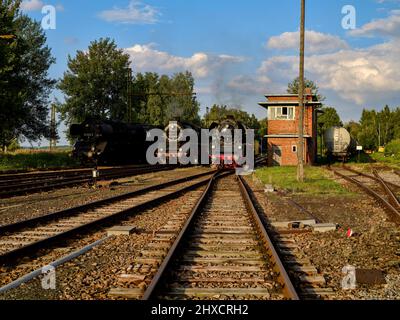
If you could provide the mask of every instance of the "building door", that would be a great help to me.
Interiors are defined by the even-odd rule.
[[[281,166],[282,164],[282,147],[280,146],[273,145],[272,149],[273,155],[272,153],[273,166]]]

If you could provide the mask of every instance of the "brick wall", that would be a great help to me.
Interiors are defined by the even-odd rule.
[[[297,146],[298,142],[298,138],[268,138],[268,166],[274,166],[273,147],[278,145],[281,149],[281,166],[290,166],[297,165],[297,152],[293,152],[292,147]],[[308,139],[305,139],[304,150],[304,157],[309,152],[307,144]],[[313,164],[312,158],[308,156],[307,158],[305,157],[307,164]]]
[[[299,107],[295,107],[295,120],[274,120],[268,121],[268,135],[281,134],[298,134],[299,118]],[[313,127],[313,107],[306,107],[304,118],[304,134],[311,135],[309,136],[314,136]]]

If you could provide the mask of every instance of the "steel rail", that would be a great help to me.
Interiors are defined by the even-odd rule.
[[[183,193],[193,190],[207,183],[210,180],[206,179],[202,181],[194,183],[189,186],[184,187],[172,192],[120,211],[113,213],[109,215],[80,225],[71,229],[61,232],[57,234],[13,250],[0,255],[0,264],[6,264],[19,258],[30,254],[36,251],[47,247],[62,239],[70,237],[78,233],[82,233],[88,230],[90,231],[92,227],[105,223],[118,218],[138,212],[146,208],[176,197]],[[91,208],[106,204],[111,204],[117,201],[142,194],[151,191],[162,189],[172,185],[184,182],[194,177],[187,177],[182,179],[151,187],[127,194],[99,201],[70,209],[45,216],[31,219],[10,225],[2,226],[0,232],[11,232],[29,226],[33,227],[40,223],[51,220],[57,219],[63,216],[74,214],[78,214],[83,211],[84,212],[89,208]],[[197,178],[213,174],[211,173],[197,175]]]
[[[104,242],[110,238],[110,236],[107,236],[88,245],[82,248],[48,264],[46,265],[56,268],[86,253],[91,250],[95,247],[100,245]],[[12,289],[14,289],[27,282],[43,274],[43,267],[37,269],[23,276],[0,288],[0,295]]]
[[[162,279],[183,245],[183,239],[187,236],[195,222],[195,217],[199,214],[206,203],[212,191],[212,188],[216,180],[233,173],[229,172],[220,174],[216,173],[214,177],[210,181],[205,191],[191,212],[186,222],[159,268],[145,292],[141,300],[152,300],[156,298],[156,294],[162,283]],[[279,281],[283,288],[284,295],[290,299],[299,300],[299,298],[290,279],[264,226],[258,214],[248,193],[247,189],[242,180],[238,177],[242,194],[248,208],[251,212],[256,223],[258,232],[262,238],[266,248],[274,262],[274,268],[279,275]]]
[[[70,168],[63,168],[41,169],[37,169],[34,171],[27,171],[29,170],[21,171],[16,170],[8,172],[0,172],[0,181],[7,179],[21,179],[33,177],[48,176],[61,173],[66,175],[73,174],[87,173],[91,175],[92,167],[78,167],[74,168],[72,167]],[[144,168],[150,166],[147,164],[141,165],[114,166],[100,166],[98,167],[100,171],[114,170],[123,169],[121,170],[132,169],[137,169]]]
[[[81,178],[88,179],[92,177],[92,170],[82,170],[78,171],[64,171],[54,172],[43,174],[34,174],[31,176],[27,175],[22,177],[20,176],[11,176],[5,179],[0,179],[0,189],[4,187],[19,186],[23,187],[26,186],[28,187],[32,185],[38,184],[38,182],[42,182],[51,181],[51,179],[56,179],[54,180]],[[143,167],[123,168],[117,168],[105,169],[99,170],[101,177],[112,177],[127,173],[131,173],[140,172],[144,170],[152,170],[160,168],[168,168],[165,166],[141,166]]]
[[[257,228],[258,233],[264,244],[264,248],[266,249],[270,256],[274,264],[274,271],[278,273],[279,275],[278,279],[283,288],[284,295],[288,298],[292,300],[299,300],[299,297],[285,268],[266,229],[262,221],[259,213],[255,207],[252,199],[250,195],[250,188],[241,176],[238,176],[238,180],[240,188],[242,195],[245,200],[246,205],[248,209],[252,214],[253,220]]]
[[[90,174],[85,173],[83,178],[83,175],[63,177],[59,178],[58,179],[56,175],[55,181],[49,180],[51,178],[45,179],[39,179],[38,181],[18,184],[11,184],[4,187],[0,186],[0,198],[4,198],[14,196],[43,191],[73,186],[90,182],[91,178]],[[172,170],[173,167],[163,167],[150,167],[134,169],[130,169],[125,171],[115,172],[106,172],[100,176],[99,180],[107,180],[148,173],[168,170]]]
[[[388,196],[389,197],[389,201],[399,212],[400,210],[400,204],[399,200],[393,191],[388,185],[386,181],[383,180],[376,170],[374,170],[373,173],[378,180],[385,192]]]
[[[370,188],[361,182],[353,178],[341,173],[336,170],[335,170],[330,167],[328,167],[328,169],[338,176],[354,184],[355,184],[362,189],[368,194],[373,197],[379,202],[382,204],[389,214],[392,219],[395,223],[400,224],[400,212],[393,206],[387,200]],[[374,180],[377,179],[374,176]]]
[[[280,190],[278,190],[277,193],[279,196],[283,197],[285,201],[298,210],[302,213],[307,215],[314,219],[317,223],[322,223],[321,219],[319,218],[314,214],[310,211],[306,209],[298,203],[292,199],[288,198],[286,193]]]
[[[63,218],[69,215],[79,212],[89,210],[108,204],[126,199],[132,197],[147,193],[148,192],[154,191],[174,185],[183,182],[193,179],[199,178],[208,175],[212,174],[212,172],[207,172],[199,174],[193,175],[186,177],[147,187],[138,190],[107,198],[100,200],[93,201],[86,204],[73,207],[68,209],[55,212],[33,218],[10,224],[0,226],[0,234],[8,232],[13,232],[19,229],[32,226],[32,225],[47,222],[51,220]]]
[[[376,181],[377,182],[379,182],[379,179],[376,177],[372,175],[367,174],[348,167],[344,165],[342,167],[343,169],[351,172],[357,175],[364,177],[369,178]],[[397,188],[400,189],[400,185],[395,184],[387,181],[385,181],[386,184],[393,188]]]
[[[210,180],[205,190],[200,198],[192,210],[182,229],[169,250],[167,255],[164,259],[157,272],[143,295],[142,300],[149,300],[153,299],[155,294],[156,290],[160,285],[161,280],[177,253],[179,248],[182,244],[182,239],[185,237],[195,220],[194,218],[200,211],[206,202],[207,199],[212,190],[212,187],[216,179],[219,175],[218,171]],[[225,173],[219,176],[227,175]]]

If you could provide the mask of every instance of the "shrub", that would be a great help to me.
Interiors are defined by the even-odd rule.
[[[400,139],[396,139],[387,144],[386,148],[385,149],[385,155],[388,156],[392,156],[396,158],[400,159]]]

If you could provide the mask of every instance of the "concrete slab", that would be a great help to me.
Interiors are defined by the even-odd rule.
[[[311,226],[314,232],[319,232],[323,233],[327,232],[334,231],[337,229],[337,225],[332,223],[324,223],[320,224],[316,224],[312,225]]]
[[[107,230],[107,235],[110,236],[114,235],[119,236],[124,235],[128,235],[132,234],[135,230],[135,227],[131,226],[116,226]]]
[[[264,192],[267,193],[271,193],[275,192],[275,187],[274,189],[273,185],[270,185],[268,184],[264,186]]]
[[[286,221],[280,222],[282,221],[271,222],[271,225],[276,228],[289,228],[293,225],[297,224],[305,226],[315,225],[316,224],[316,220],[314,219],[310,219],[308,220],[304,220],[290,221]]]

